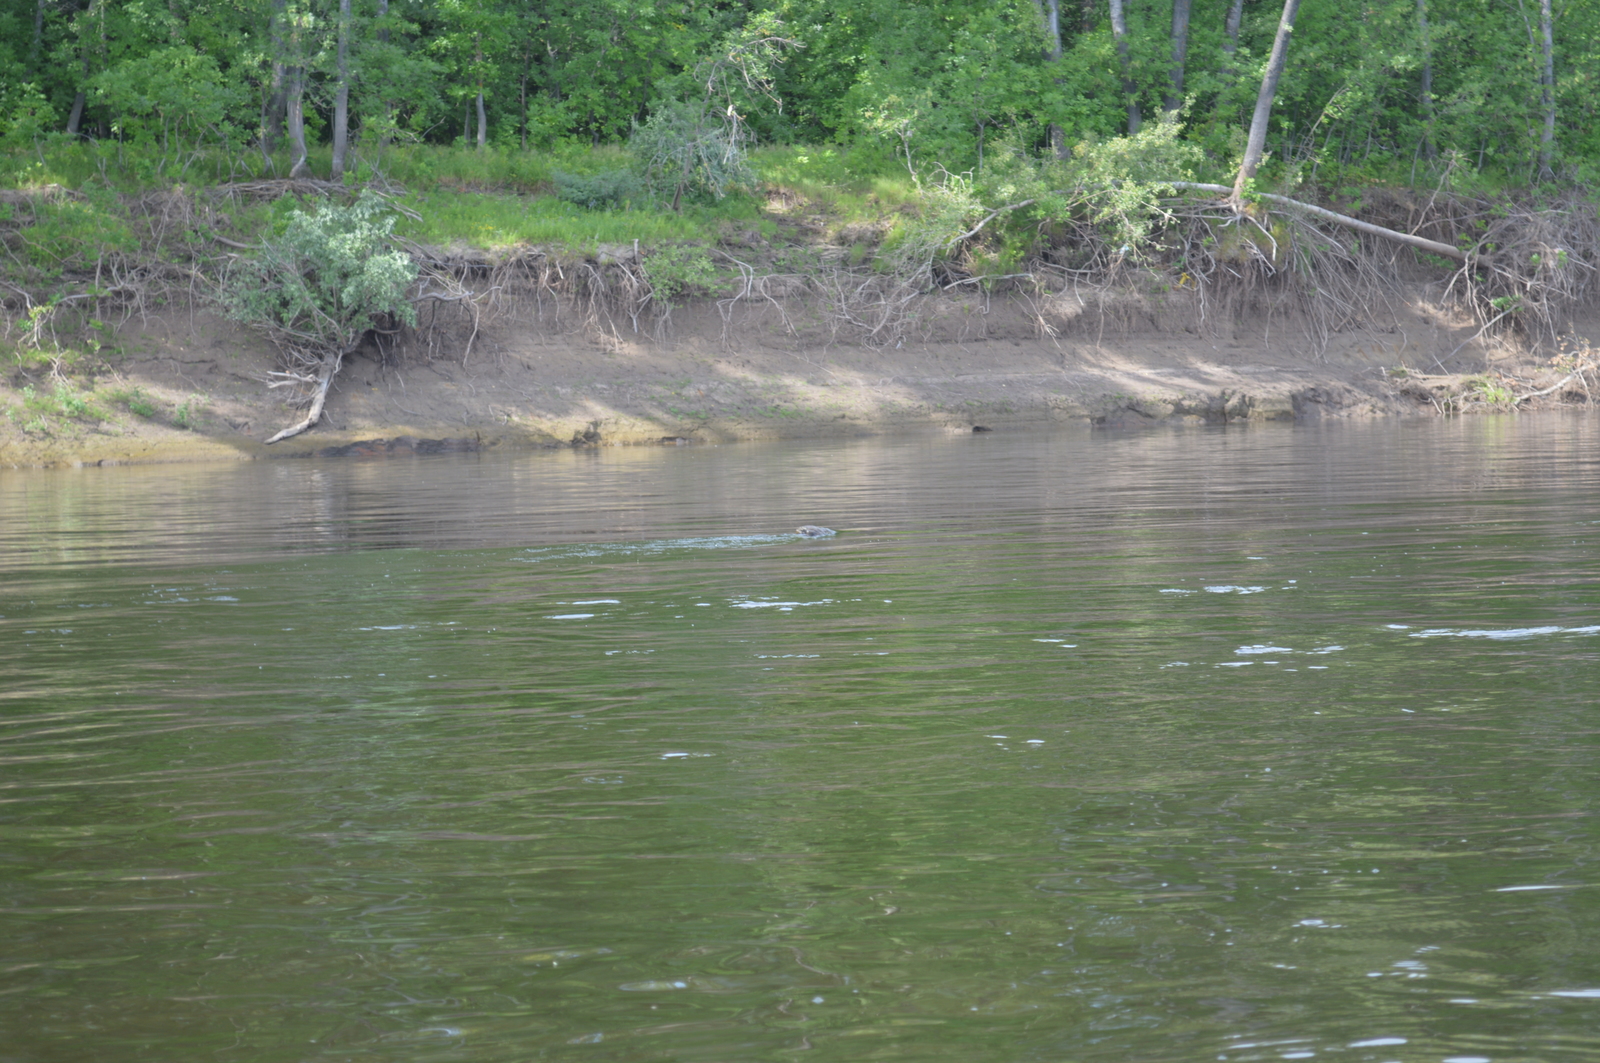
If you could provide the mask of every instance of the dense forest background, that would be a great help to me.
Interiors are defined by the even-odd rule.
[[[200,149],[239,159],[288,146],[291,166],[301,161],[297,138],[328,149],[336,172],[390,144],[452,144],[501,154],[622,143],[637,126],[687,100],[710,98],[739,114],[740,135],[769,144],[831,144],[903,166],[980,167],[998,143],[1013,151],[1061,153],[1136,130],[1170,113],[1219,175],[1236,166],[1282,7],[1274,0],[734,0],[717,3],[634,0],[0,0],[0,143],[15,169],[64,138],[144,146],[151,166]],[[1299,14],[1268,137],[1269,171],[1293,183],[1355,173],[1409,185],[1472,175],[1498,187],[1595,179],[1600,157],[1600,4],[1552,0],[1307,0]],[[707,64],[731,51],[751,60],[709,86]]]

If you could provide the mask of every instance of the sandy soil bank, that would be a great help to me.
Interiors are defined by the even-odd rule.
[[[1420,302],[1386,328],[1335,334],[1322,343],[1290,324],[1249,323],[1220,329],[1109,328],[1090,320],[1045,336],[1027,306],[948,303],[920,340],[885,349],[843,343],[819,327],[757,316],[725,324],[713,304],[680,309],[654,339],[620,328],[608,333],[515,313],[480,332],[465,359],[463,326],[412,341],[385,356],[368,349],[346,360],[320,427],[269,448],[262,441],[299,417],[266,382],[274,354],[260,339],[221,319],[185,309],[128,322],[119,338],[119,352],[77,367],[77,387],[93,389],[98,416],[37,416],[24,412],[22,387],[49,393],[49,377],[14,372],[0,384],[0,467],[419,453],[455,449],[701,443],[914,431],[1015,431],[1086,421],[1113,428],[1174,423],[1439,415],[1497,409],[1493,399],[1530,394],[1562,380],[1548,358],[1473,341],[1471,323],[1428,311]],[[1582,377],[1517,407],[1589,401]],[[1575,336],[1600,340],[1600,318],[1575,322]]]

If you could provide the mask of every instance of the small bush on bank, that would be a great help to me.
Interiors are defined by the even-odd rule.
[[[295,211],[281,239],[265,243],[257,257],[241,263],[223,290],[223,304],[237,320],[265,332],[280,347],[298,352],[341,355],[354,348],[363,333],[382,320],[415,321],[415,310],[406,294],[418,273],[410,257],[389,247],[394,216],[378,198],[365,193],[348,207],[322,203],[312,212]]]
[[[575,174],[557,170],[554,175],[558,198],[564,201],[589,210],[627,210],[637,203],[642,203],[646,196],[645,186],[639,175],[631,170],[611,170],[592,175]]]

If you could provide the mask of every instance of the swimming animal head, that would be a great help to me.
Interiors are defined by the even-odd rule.
[[[797,533],[802,536],[807,538],[814,539],[833,537],[836,533],[834,530],[824,527],[812,525],[802,525],[797,529]]]

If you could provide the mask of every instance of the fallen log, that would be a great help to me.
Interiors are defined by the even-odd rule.
[[[1471,261],[1472,255],[1457,247],[1373,224],[1311,204],[1280,195],[1268,193],[1257,193],[1258,198],[1294,209],[1353,230],[1376,236],[1445,257],[1466,265]],[[1166,183],[1179,190],[1211,192],[1229,196],[1234,190],[1226,186],[1199,182],[1171,181]]]

